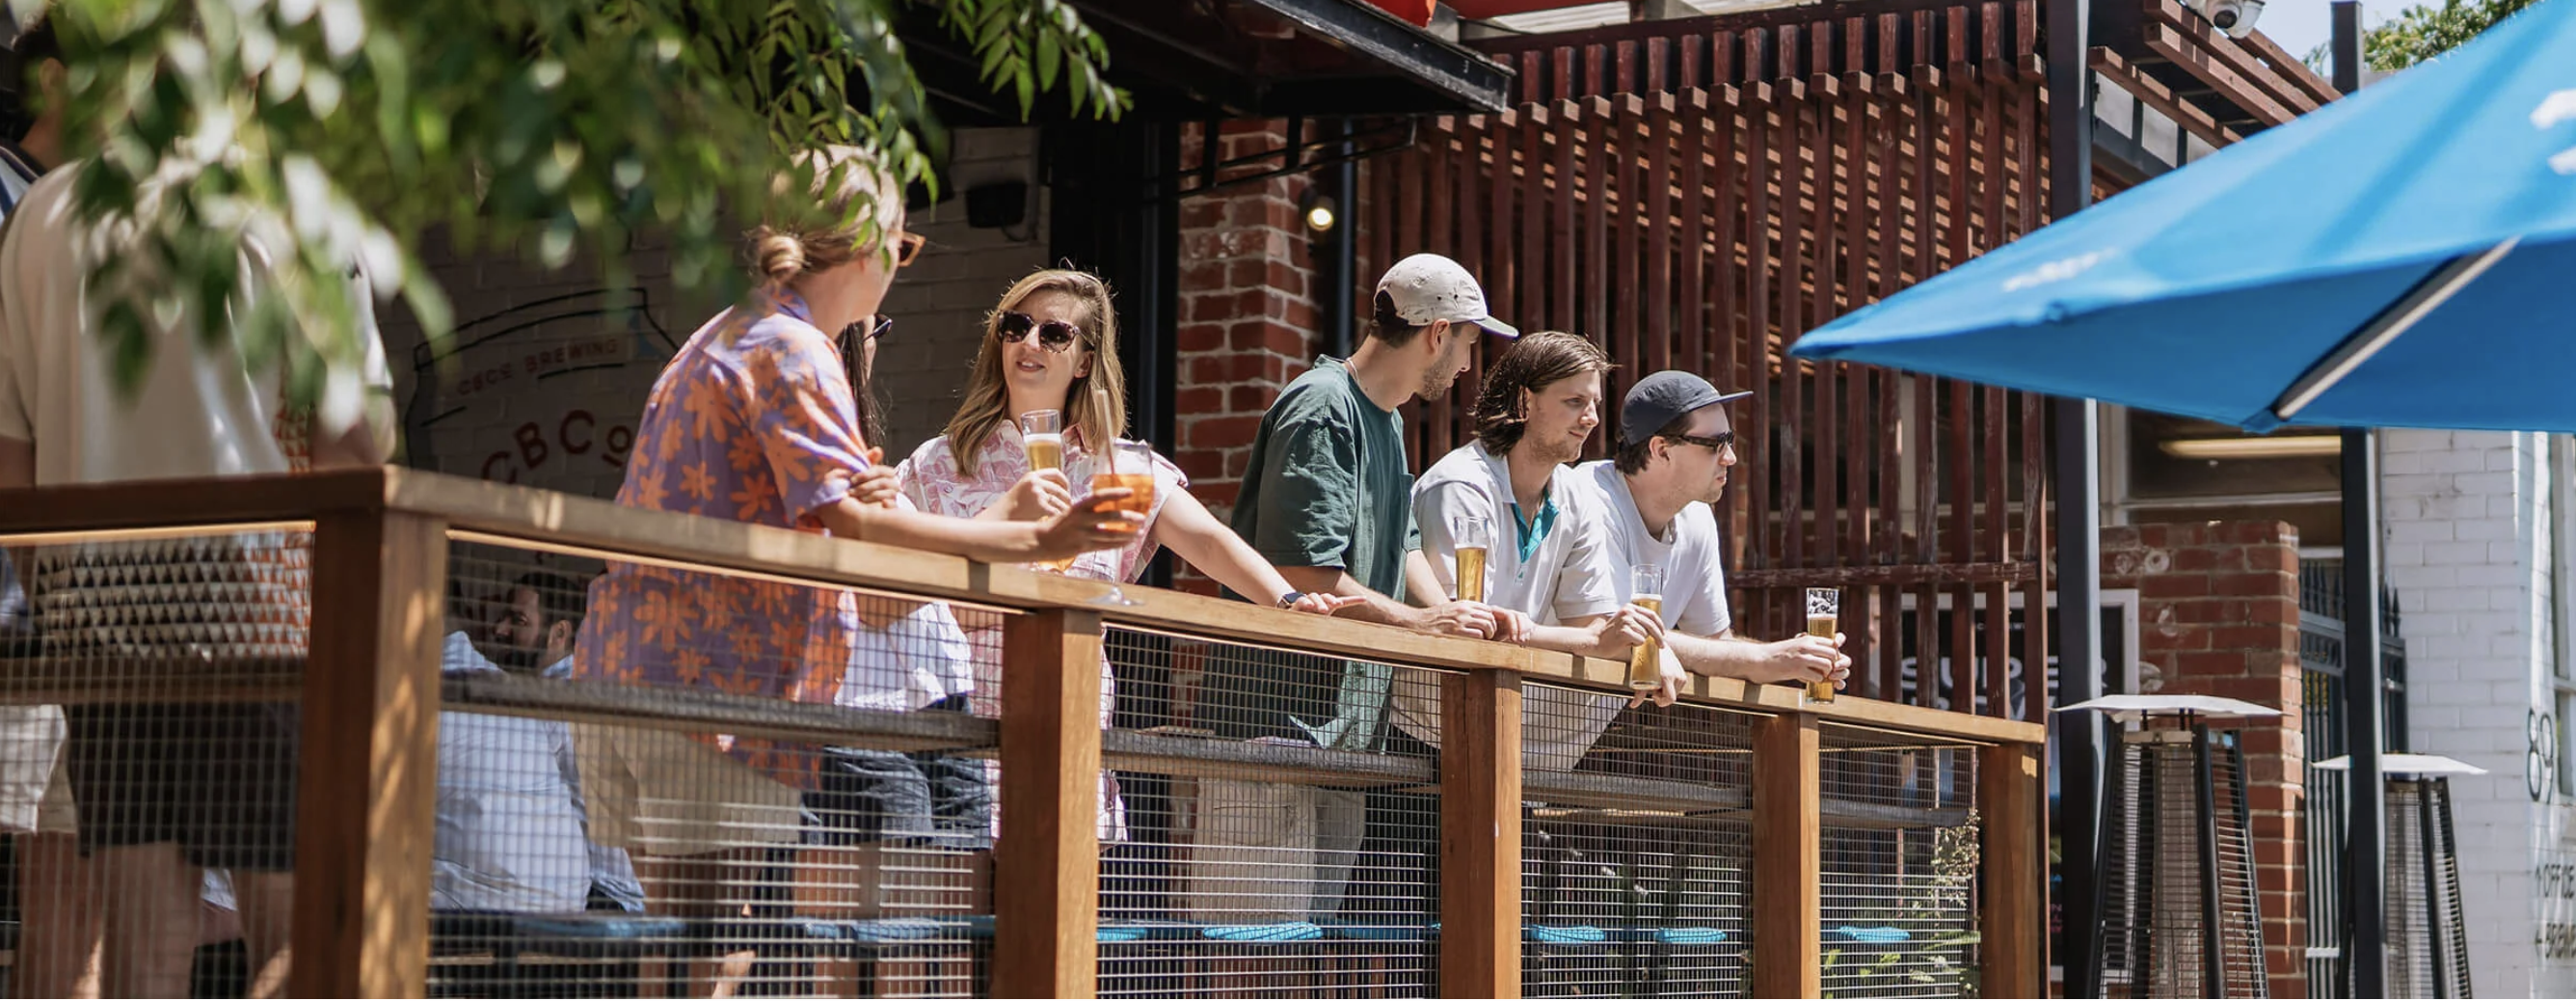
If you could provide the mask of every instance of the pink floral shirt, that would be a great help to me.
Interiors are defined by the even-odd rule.
[[[654,383],[616,501],[623,505],[819,532],[813,513],[848,496],[854,474],[869,466],[856,430],[854,398],[837,350],[811,322],[803,299],[789,293],[729,309],[696,332]],[[849,596],[822,589],[614,562],[592,588],[572,670],[575,676],[813,702],[832,702],[850,660],[853,632]],[[760,740],[701,737],[790,783],[805,781],[810,756]]]
[[[923,512],[970,519],[1001,500],[1030,469],[1017,426],[1006,423],[985,441],[974,476],[965,476],[949,439],[944,434],[925,443],[897,467],[897,485],[905,497]],[[1167,498],[1188,485],[1180,469],[1158,453],[1154,456],[1156,489],[1148,525],[1128,547],[1084,553],[1064,572],[1070,576],[1122,583],[1133,582],[1158,550],[1151,530]],[[1000,713],[1000,664],[994,658],[978,658],[971,704],[976,715],[997,719]],[[1103,772],[1100,835],[1104,841],[1125,841],[1124,808],[1113,774]],[[1081,447],[1078,431],[1066,431],[1064,469],[1079,495],[1096,469],[1096,458]],[[1115,704],[1114,677],[1104,651],[1101,665],[1100,725],[1109,727]],[[959,609],[960,624],[969,631],[1000,628],[998,619]]]

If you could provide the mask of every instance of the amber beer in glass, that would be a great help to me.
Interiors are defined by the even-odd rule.
[[[1485,598],[1487,557],[1491,540],[1491,524],[1486,519],[1472,515],[1465,515],[1453,520],[1451,528],[1455,554],[1455,597],[1460,600],[1482,602]]]
[[[1112,508],[1125,510],[1150,517],[1153,507],[1155,486],[1154,454],[1148,445],[1136,442],[1118,441],[1098,459],[1090,487],[1095,491],[1124,488],[1133,492],[1124,500],[1108,502]]]
[[[1830,641],[1837,634],[1839,590],[1834,588],[1808,588],[1806,592],[1806,631],[1809,635],[1822,637]],[[1835,700],[1836,691],[1834,683],[1829,679],[1808,683],[1808,697],[1811,702],[1830,703]]]
[[[1627,675],[1627,686],[1634,691],[1645,692],[1661,689],[1663,682],[1659,643],[1650,640],[1633,647]],[[1632,570],[1632,604],[1661,616],[1661,595],[1664,585],[1663,568],[1651,565],[1639,565]]]
[[[1031,470],[1060,469],[1063,461],[1063,448],[1061,430],[1061,413],[1056,410],[1034,410],[1022,415],[1019,420],[1026,455]]]

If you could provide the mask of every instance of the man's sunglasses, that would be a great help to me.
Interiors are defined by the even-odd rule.
[[[1027,314],[1015,311],[1003,311],[996,320],[996,335],[1002,343],[1010,344],[1019,342],[1034,332],[1039,344],[1052,351],[1063,351],[1076,341],[1081,332],[1079,327],[1069,322],[1053,320],[1040,322]]]
[[[1711,436],[1700,436],[1684,434],[1672,434],[1663,436],[1668,439],[1705,447],[1715,452],[1721,452],[1730,448],[1735,444],[1736,436],[1731,430]]]
[[[894,266],[898,268],[907,267],[915,261],[926,244],[926,237],[920,234],[909,232],[899,232],[896,237],[897,242]]]

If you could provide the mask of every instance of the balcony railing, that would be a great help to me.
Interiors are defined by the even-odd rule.
[[[291,991],[308,996],[414,996],[491,986],[529,994],[566,975],[611,992],[705,980],[728,954],[777,992],[1023,996],[1516,996],[1554,994],[2037,996],[2044,990],[2041,726],[1862,700],[1806,705],[1797,689],[1700,678],[1677,707],[1624,710],[1624,664],[1463,640],[716,520],[629,509],[589,499],[388,468],[299,478],[137,484],[0,493],[0,544],[25,552],[195,537],[310,539],[309,654],[228,648],[184,659],[33,643],[0,664],[0,701],[15,705],[254,704],[297,705]],[[709,735],[855,753],[894,752],[998,776],[998,834],[936,840],[779,834],[740,899],[711,914],[459,912],[434,900],[432,858],[445,859],[441,761],[472,719],[563,722],[576,734]],[[502,590],[529,568],[586,573],[620,565],[870,602],[945,603],[966,642],[953,652],[1000,678],[998,713],[904,711],[519,672],[442,673],[442,643],[483,620],[449,604]],[[1257,732],[1280,699],[1321,706],[1300,719],[1330,718],[1343,676],[1380,679],[1401,728],[1329,746]],[[1104,842],[1103,768],[1126,806]],[[1118,665],[1116,709],[1103,725],[1103,656]],[[593,807],[614,791],[582,758]],[[1596,740],[1523,739],[1583,730],[1589,712]]]

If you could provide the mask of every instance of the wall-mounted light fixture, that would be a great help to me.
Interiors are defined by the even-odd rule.
[[[2261,437],[2165,440],[2158,443],[2159,450],[2175,458],[2212,460],[2301,458],[2335,456],[2341,453],[2341,437],[2336,435],[2287,435],[2272,437]]]
[[[1339,207],[1336,200],[1318,185],[1310,185],[1299,200],[1301,218],[1312,236],[1320,237],[1331,232],[1340,222]]]

